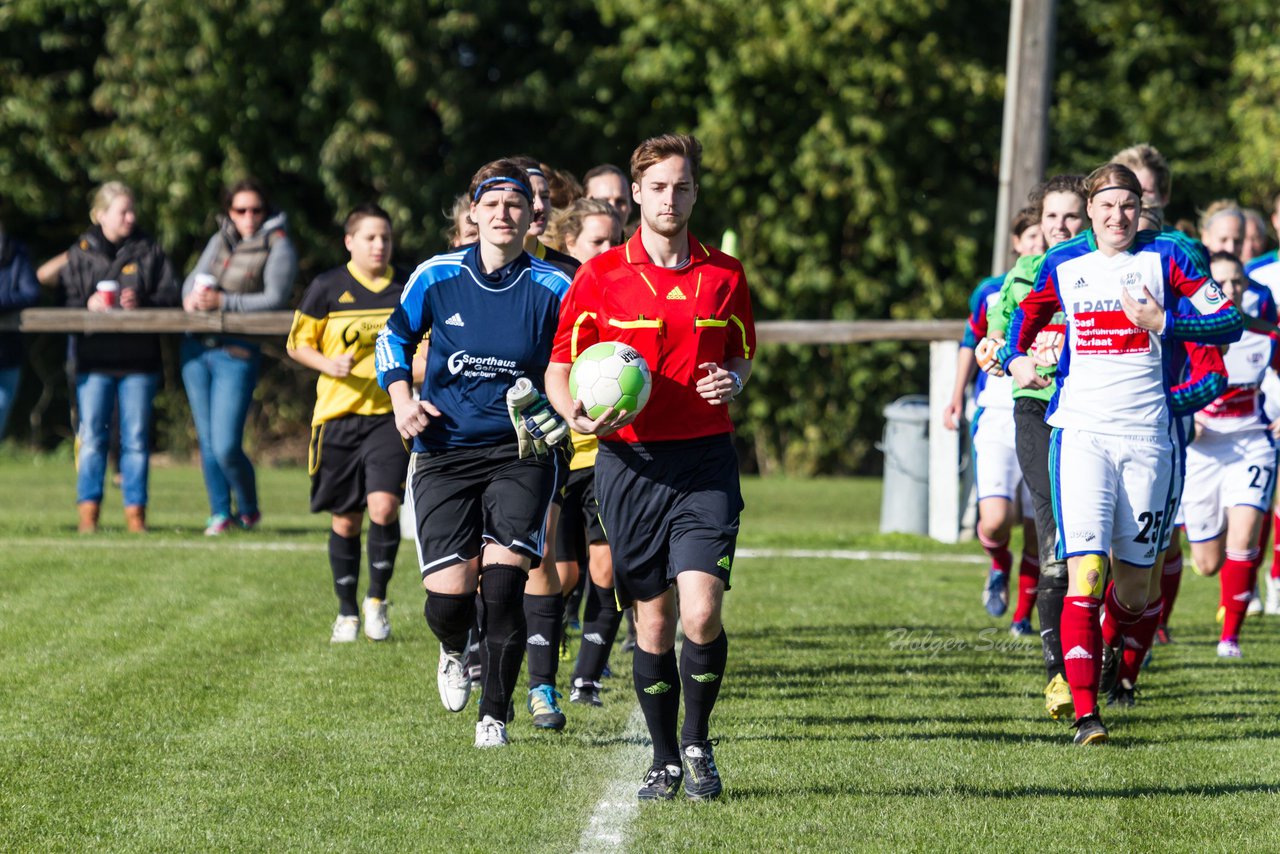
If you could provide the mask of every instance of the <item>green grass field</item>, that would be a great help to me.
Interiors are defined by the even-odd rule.
[[[741,558],[726,607],[731,662],[712,728],[727,795],[718,803],[630,804],[649,757],[629,683],[628,657],[615,650],[603,709],[567,706],[570,724],[562,735],[534,732],[521,710],[505,751],[473,749],[474,708],[453,716],[441,709],[435,686],[436,645],[424,623],[411,543],[405,543],[392,591],[393,641],[332,648],[327,638],[335,609],[325,554],[325,520],[307,513],[304,471],[262,471],[264,529],[211,540],[200,535],[206,510],[198,472],[189,466],[154,470],[150,536],[124,535],[117,492],[107,498],[105,534],[76,536],[73,477],[68,461],[7,456],[0,466],[0,849],[24,851],[331,851],[818,850],[1280,850],[1280,722],[1276,715],[1280,632],[1276,617],[1246,623],[1243,662],[1221,663],[1214,657],[1216,584],[1187,573],[1174,621],[1175,644],[1158,648],[1135,709],[1108,713],[1113,741],[1100,749],[1069,746],[1071,729],[1044,716],[1038,643],[1016,642],[982,610],[977,546],[946,547],[917,538],[877,534],[879,486],[875,481],[749,481],[741,548],[928,551],[923,561]]]

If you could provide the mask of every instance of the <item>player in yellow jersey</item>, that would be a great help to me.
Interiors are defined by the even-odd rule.
[[[295,315],[286,350],[296,362],[319,372],[310,446],[311,511],[332,513],[329,559],[340,610],[330,636],[333,643],[355,642],[363,612],[364,634],[373,641],[389,638],[386,596],[401,538],[398,517],[410,457],[395,426],[391,399],[377,384],[374,354],[377,337],[399,300],[406,279],[391,266],[393,238],[389,215],[377,205],[365,204],[352,211],[345,223],[345,243],[351,261],[317,277],[307,290]],[[356,604],[361,557],[361,531],[366,507],[370,518],[368,540],[369,584],[361,607]]]

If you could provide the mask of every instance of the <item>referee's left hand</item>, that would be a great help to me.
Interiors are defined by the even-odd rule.
[[[700,378],[695,387],[700,396],[712,405],[721,405],[726,404],[734,398],[740,389],[739,385],[735,382],[733,374],[716,363],[712,362],[698,364],[698,369],[708,371],[707,375]]]

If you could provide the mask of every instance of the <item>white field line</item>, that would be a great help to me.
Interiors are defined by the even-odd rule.
[[[237,540],[230,538],[173,539],[141,538],[118,539],[90,537],[42,538],[11,537],[3,540],[4,547],[29,548],[75,548],[131,550],[154,548],[204,549],[214,551],[325,552],[327,547],[322,539],[314,543]],[[877,560],[891,562],[985,564],[991,559],[983,555],[838,549],[833,550],[748,548],[737,549],[736,559],[811,559],[858,561]]]
[[[641,777],[648,766],[647,730],[640,707],[636,705],[624,728],[623,744],[614,749],[610,757],[607,787],[595,807],[578,843],[577,854],[595,854],[625,850],[625,836],[631,822],[638,810],[639,802],[636,795]]]

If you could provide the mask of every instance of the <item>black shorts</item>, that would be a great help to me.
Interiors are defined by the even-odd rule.
[[[606,538],[599,517],[599,506],[596,499],[594,466],[569,472],[567,483],[562,492],[562,505],[556,535],[556,561],[584,561],[588,559],[587,544],[605,542]]]
[[[670,587],[678,573],[689,570],[703,571],[722,579],[728,589],[742,507],[737,457],[729,434],[697,439],[641,444],[601,442],[597,458],[595,484],[602,523],[611,547],[617,596],[622,605],[654,598]]]
[[[309,470],[311,477],[310,511],[340,514],[362,511],[367,506],[366,496],[373,492],[389,492],[399,498],[404,492],[409,460],[409,455],[395,426],[393,414],[381,415],[350,415],[331,420],[313,427],[309,452]]]
[[[551,455],[556,458],[556,477],[554,485],[553,500],[557,506],[562,506],[570,474],[569,463],[571,456],[568,439],[567,440],[551,448]]]
[[[540,460],[532,456],[521,461],[516,444],[475,448],[460,448],[416,453],[410,493],[411,508],[415,517],[420,570],[423,576],[451,565],[479,557],[484,543],[491,542],[530,557],[534,568],[541,563],[547,514],[550,506],[558,466],[564,462],[555,454]]]

